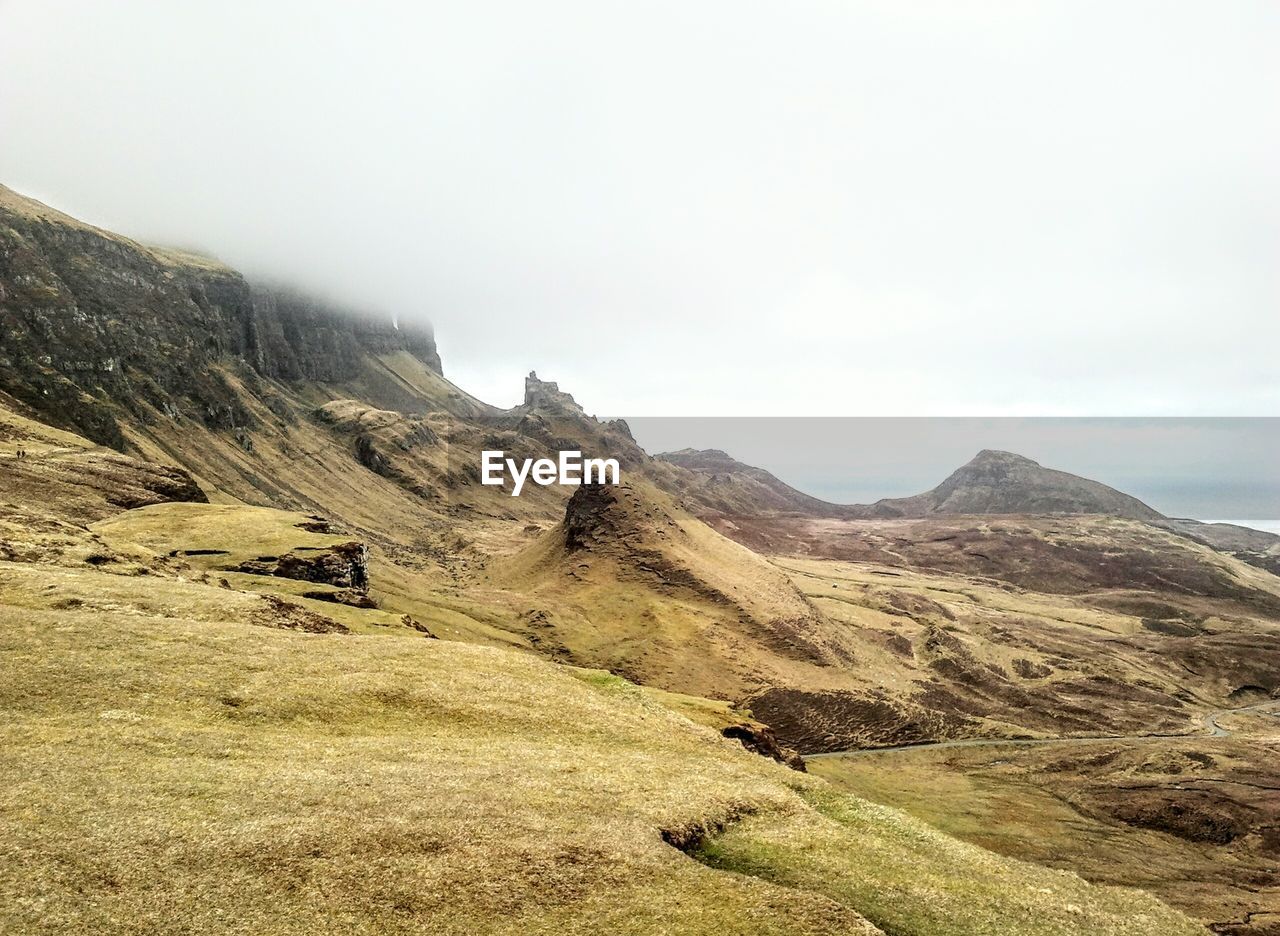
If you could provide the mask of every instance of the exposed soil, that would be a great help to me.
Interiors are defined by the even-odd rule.
[[[1243,804],[1216,789],[1181,790],[1159,786],[1152,788],[1134,788],[1120,787],[1099,789],[1080,794],[1074,802],[1082,810],[1111,817],[1127,824],[1171,834],[1189,841],[1225,845],[1248,833],[1256,821],[1257,810]]]
[[[265,607],[257,617],[256,622],[264,626],[290,630],[298,630],[315,634],[350,634],[350,629],[341,623],[271,595],[260,595]]]
[[[974,726],[974,721],[960,714],[937,711],[887,698],[839,691],[817,692],[791,688],[770,688],[752,697],[745,704],[756,717],[770,725],[785,742],[806,754],[840,750],[853,747],[911,744],[940,738],[959,737]]]
[[[747,750],[773,759],[801,772],[806,772],[804,758],[794,750],[780,745],[775,734],[768,726],[759,723],[745,722],[740,724],[727,726],[721,732],[724,737],[739,740]]]

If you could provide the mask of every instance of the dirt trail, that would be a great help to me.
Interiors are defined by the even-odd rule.
[[[1011,745],[1016,746],[1098,744],[1096,743],[1184,739],[1200,736],[1185,734],[1138,734],[1076,737],[1023,739],[979,738],[849,750],[803,755],[806,760],[822,758],[861,756],[920,750]],[[1220,738],[1231,737],[1231,732],[1220,725],[1218,719],[1225,715],[1252,711],[1280,709],[1280,701],[1271,701],[1238,707],[1215,710],[1205,715],[1202,720],[1208,737]]]

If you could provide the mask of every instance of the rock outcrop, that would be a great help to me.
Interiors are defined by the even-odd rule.
[[[601,484],[589,484],[578,487],[567,504],[564,524],[565,546],[571,552],[598,547],[616,549],[625,542],[624,534],[631,535],[631,518],[622,503],[633,496],[631,487],[627,486],[621,493],[610,486]],[[638,540],[642,534],[634,534]]]
[[[586,416],[585,412],[569,393],[560,390],[556,382],[539,380],[535,371],[531,371],[525,381],[524,406],[530,410],[549,415]]]
[[[584,553],[613,560],[624,577],[640,580],[666,593],[686,592],[720,605],[734,605],[734,601],[680,554],[687,543],[687,535],[672,515],[652,498],[631,484],[625,483],[619,485],[585,484],[578,487],[567,503],[563,528],[565,549],[571,554]]]
[[[277,557],[263,557],[240,565],[236,571],[254,574],[262,574],[324,584],[365,594],[369,586],[368,548],[364,543],[353,541],[322,549],[309,549],[305,551],[293,551]]]
[[[569,578],[603,580],[607,577],[624,589],[636,586],[650,593],[683,601],[690,600],[736,619],[736,626],[758,643],[787,658],[825,665],[830,660],[822,616],[789,579],[755,554],[708,530],[646,482],[584,485],[577,488],[566,506],[564,522],[547,536],[561,550]]]

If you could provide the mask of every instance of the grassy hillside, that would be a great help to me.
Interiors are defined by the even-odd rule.
[[[1141,887],[1197,918],[1215,922],[1214,931],[1231,936],[1264,936],[1275,931],[1280,884],[1276,874],[1276,824],[1280,809],[1275,790],[1280,778],[1273,752],[1280,738],[1276,701],[1268,710],[1219,718],[1234,734],[1229,737],[1200,736],[1176,741],[1119,741],[1027,747],[1001,746],[916,750],[809,761],[811,771],[845,790],[906,811],[945,832],[993,851],[1054,867],[1071,868],[1092,881]]]
[[[0,736],[0,929],[17,932],[361,932],[874,933],[864,914],[898,934],[950,934],[1003,933],[1190,934],[1196,926],[1147,897],[1092,887],[1069,874],[1046,871],[950,842],[917,821],[852,799],[718,737],[615,678],[555,666],[529,654],[409,637],[301,633],[270,627],[259,596],[183,579],[0,562]],[[693,860],[667,842],[681,844],[732,873]]]
[[[794,680],[840,661],[842,648],[817,611],[784,574],[760,556],[721,536],[683,511],[654,486],[637,479],[618,488],[583,489],[572,498],[566,518],[518,554],[490,565],[483,582],[543,612],[547,640],[555,640],[569,658],[621,672],[637,680],[675,690],[738,699],[770,679]]]

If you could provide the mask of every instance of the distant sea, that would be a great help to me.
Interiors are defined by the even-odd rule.
[[[1209,520],[1203,521],[1209,523],[1222,523],[1231,524],[1280,535],[1280,519],[1262,520],[1224,519],[1222,520]]]

